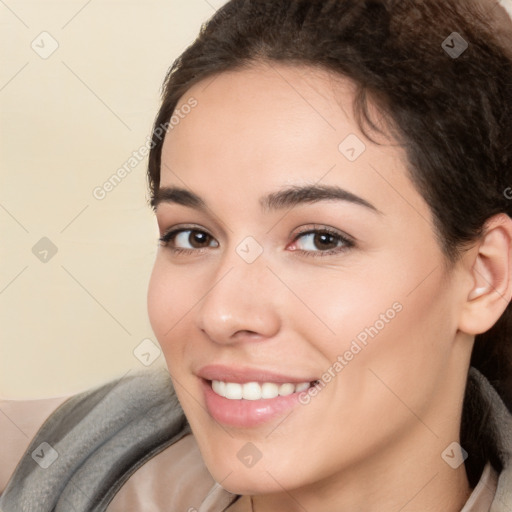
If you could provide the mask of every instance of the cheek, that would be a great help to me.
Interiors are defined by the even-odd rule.
[[[341,355],[353,367],[365,370],[372,368],[386,370],[397,384],[405,380],[415,382],[428,371],[434,375],[449,358],[450,342],[456,331],[456,318],[449,286],[441,272],[441,256],[433,250],[428,254],[420,254],[418,250],[410,250],[404,258],[404,251],[391,254],[359,269],[354,266],[309,274],[308,280],[288,270],[283,280],[293,285],[297,297],[304,297],[307,308],[291,298],[290,304],[294,303],[293,316],[293,327],[322,354],[327,370]],[[372,376],[368,371],[358,371],[352,375],[359,381]],[[286,310],[289,314],[293,309],[288,305]],[[433,364],[426,365],[427,360]]]
[[[148,288],[147,301],[148,314],[151,326],[169,364],[171,353],[181,351],[180,341],[187,339],[183,334],[183,329],[187,324],[187,316],[197,303],[198,296],[193,287],[194,280],[166,265],[163,257],[159,256],[156,261],[152,272]]]
[[[159,342],[161,343],[163,333],[165,332],[165,324],[169,328],[166,317],[166,311],[171,309],[169,308],[172,298],[168,296],[172,294],[171,289],[166,281],[164,272],[162,272],[162,266],[157,259],[154,265],[151,275],[148,287],[147,300],[147,306],[148,314],[151,326]]]
[[[439,385],[449,365],[453,341],[456,331],[456,314],[448,285],[439,268],[430,274],[432,268],[424,270],[419,266],[403,269],[390,274],[368,294],[355,294],[351,304],[343,310],[343,320],[338,325],[341,333],[344,320],[349,335],[341,337],[338,346],[342,345],[348,364],[343,370],[337,393],[340,403],[345,403],[348,409],[354,411],[354,429],[359,424],[379,424],[379,418],[392,429],[408,422],[408,409],[404,407],[404,402],[419,415],[426,414],[436,399]],[[389,279],[389,275],[401,276],[398,280]]]
[[[398,318],[403,307],[401,303],[407,285],[399,280],[389,278],[399,272],[387,264],[360,265],[347,262],[346,266],[340,265],[336,268],[316,268],[312,266],[308,268],[280,268],[279,275],[294,293],[283,294],[283,316],[292,322],[293,329],[331,359],[346,350],[350,349],[351,341],[357,338],[363,343],[369,338],[368,329],[375,333],[374,325],[378,332],[388,329],[388,325]]]

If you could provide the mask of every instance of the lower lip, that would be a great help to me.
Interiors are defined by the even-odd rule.
[[[300,403],[298,400],[300,393],[295,393],[285,396],[279,396],[271,399],[249,400],[244,399],[232,400],[221,396],[214,392],[211,386],[211,381],[207,381],[202,378],[202,383],[204,391],[207,410],[213,419],[222,424],[242,428],[252,427],[265,423],[278,416],[282,415]]]

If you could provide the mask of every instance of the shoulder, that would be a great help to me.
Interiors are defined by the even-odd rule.
[[[2,456],[0,463],[0,495],[4,490],[7,483],[21,458],[29,446],[30,442],[44,422],[60,405],[72,395],[63,397],[27,400],[0,400],[0,430],[2,434],[0,438],[0,452]]]
[[[497,473],[497,486],[493,503],[493,507],[499,507],[495,510],[501,510],[502,504],[512,508],[512,414],[494,387],[484,375],[472,366],[469,373],[466,398],[466,407],[469,414],[465,423],[472,423],[478,435],[478,446],[484,446],[486,455],[493,468],[493,474]]]
[[[17,504],[26,503],[24,510],[35,510],[35,505],[52,511],[61,502],[73,506],[75,511],[104,510],[128,479],[148,461],[191,432],[176,396],[167,371],[159,369],[127,374],[123,377],[92,390],[73,396],[60,405],[47,419],[30,442],[21,459],[0,500],[0,507],[6,511],[21,511]]]

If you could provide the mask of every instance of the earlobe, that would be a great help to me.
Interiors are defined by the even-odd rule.
[[[475,336],[487,331],[494,325],[503,313],[509,302],[512,292],[512,219],[503,213],[488,219],[483,234],[476,247],[471,268],[472,286],[467,295],[459,322],[459,330]]]

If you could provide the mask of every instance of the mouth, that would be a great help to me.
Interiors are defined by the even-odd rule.
[[[319,382],[317,381],[295,383],[291,382],[278,383],[274,382],[248,382],[242,383],[217,380],[208,380],[207,382],[210,386],[213,392],[219,396],[231,400],[249,400],[253,401],[260,400],[267,400],[287,396],[305,391]]]
[[[248,382],[234,382],[230,380],[222,380],[199,378],[203,389],[204,403],[209,416],[218,423],[232,427],[245,429],[259,426],[289,414],[291,410],[301,405],[300,398],[302,394],[319,382],[318,380],[297,382],[276,382],[269,380],[252,380]]]

